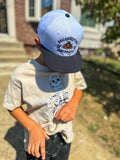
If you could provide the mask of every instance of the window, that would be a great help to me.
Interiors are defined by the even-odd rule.
[[[32,0],[29,0],[29,15],[30,17],[34,17],[35,15],[35,9],[34,6],[35,8],[35,3],[34,2],[36,1]]]
[[[42,16],[46,13],[53,9],[53,0],[42,0],[42,4],[41,7],[42,5],[41,10],[41,14]]]
[[[40,19],[44,14],[53,9],[59,9],[60,7],[60,0],[27,0],[25,1],[26,3],[26,20],[32,22],[39,22]]]
[[[90,17],[89,18],[90,12],[88,11],[86,11],[82,13],[81,18],[81,22],[80,22],[82,26],[95,27],[95,19]]]
[[[7,33],[8,32],[7,27],[7,22],[6,9],[6,0],[1,0],[0,3],[0,33]]]

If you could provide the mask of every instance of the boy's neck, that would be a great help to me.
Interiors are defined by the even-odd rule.
[[[42,54],[41,53],[39,57],[35,59],[38,63],[44,66],[46,66],[45,62],[44,62]]]

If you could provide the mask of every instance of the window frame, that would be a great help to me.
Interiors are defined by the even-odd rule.
[[[35,12],[33,17],[29,16],[29,0],[26,0],[25,3],[25,17],[27,22],[39,22],[41,18],[41,0],[34,0],[35,2],[34,1],[35,5]],[[59,9],[60,7],[60,0],[53,0],[53,11],[55,9]]]

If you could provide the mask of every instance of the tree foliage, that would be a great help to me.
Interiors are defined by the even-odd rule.
[[[109,22],[113,22],[113,25],[107,27],[106,31],[102,39],[102,41],[107,42],[105,43],[110,43],[120,38],[120,0],[76,0],[76,4],[78,5],[79,3],[82,7],[82,12],[86,11],[90,11],[90,16],[95,18],[96,19],[96,23],[102,23],[104,25]]]

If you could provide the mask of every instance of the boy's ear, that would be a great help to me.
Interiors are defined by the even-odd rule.
[[[36,47],[39,48],[37,49],[41,51],[41,43],[38,37],[36,37],[35,39]]]

